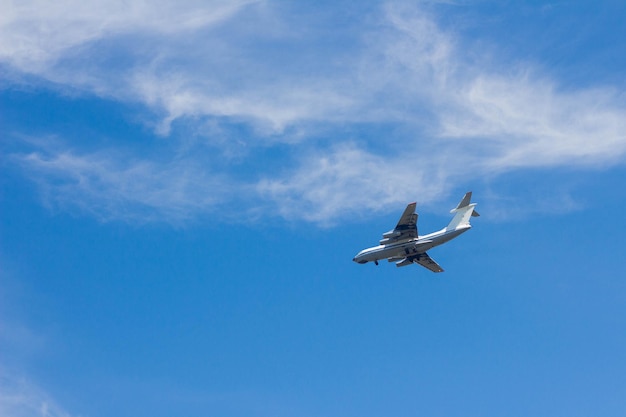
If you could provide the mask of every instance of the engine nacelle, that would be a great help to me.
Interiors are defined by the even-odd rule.
[[[391,238],[395,237],[400,236],[402,232],[400,231],[392,230],[383,234],[383,238]]]

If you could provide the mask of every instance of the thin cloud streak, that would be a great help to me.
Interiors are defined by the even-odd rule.
[[[482,77],[472,81],[459,98],[459,111],[452,117],[445,115],[441,125],[441,137],[465,140],[473,138],[501,151],[496,157],[485,164],[500,170],[519,168],[564,165],[592,165],[620,162],[626,150],[626,106],[622,97],[615,91],[604,89],[577,91],[559,91],[553,82],[522,75],[518,78]]]
[[[0,368],[0,415],[8,417],[71,417],[71,415],[61,407],[46,393],[38,387],[28,381],[24,378],[17,377]]]
[[[64,0],[53,2],[38,0],[23,1],[3,0],[1,3],[3,12],[0,18],[0,59],[24,71],[40,73],[44,73],[58,60],[75,48],[96,40],[128,33],[137,33],[148,32],[162,34],[169,34],[195,30],[227,20],[244,6],[253,2],[253,0],[222,0],[202,1],[190,0],[180,1],[160,0],[148,2],[141,1],[101,0],[86,2],[78,0]]]
[[[256,172],[257,181],[233,182],[233,171],[206,169],[204,157],[189,154],[182,163],[166,157],[164,162],[117,156],[111,151],[91,154],[55,149],[20,157],[21,164],[39,184],[48,200],[61,207],[74,206],[104,219],[143,217],[145,207],[153,213],[152,219],[188,219],[237,200],[236,195],[253,190],[258,200],[270,203],[266,212],[326,224],[359,211],[382,210],[419,196],[426,203],[445,197],[454,186],[517,169],[562,166],[596,167],[622,163],[626,149],[626,106],[623,93],[607,86],[574,90],[560,88],[559,82],[544,75],[539,65],[528,63],[509,68],[483,55],[454,31],[441,29],[434,14],[423,8],[390,2],[383,7],[377,26],[361,23],[362,35],[355,36],[347,50],[312,48],[315,59],[308,61],[300,51],[300,43],[315,42],[313,29],[305,34],[281,15],[280,4],[240,2],[231,7],[219,1],[212,10],[192,1],[179,7],[164,1],[151,13],[140,4],[128,3],[133,11],[128,18],[119,15],[125,8],[113,8],[106,23],[87,11],[61,19],[57,12],[51,14],[52,27],[59,28],[69,20],[79,22],[77,31],[50,38],[44,46],[40,32],[17,31],[25,39],[18,51],[6,41],[0,44],[2,60],[15,68],[61,84],[125,102],[142,102],[158,119],[156,134],[176,136],[175,122],[183,119],[196,126],[207,142],[220,146],[209,131],[201,132],[208,119],[224,126],[251,126],[251,134],[238,138],[250,147],[289,143],[287,168],[278,174],[270,168]],[[350,125],[355,131],[390,123],[400,128],[376,138],[320,140],[318,132]],[[2,21],[2,32],[33,22],[46,22],[45,13],[31,11],[23,19],[12,13]],[[91,42],[98,38],[110,61],[91,60]],[[109,61],[119,62],[119,76],[110,77]],[[136,23],[152,14],[159,14],[151,23]],[[267,55],[256,53],[256,46],[269,46]],[[191,192],[200,178],[201,182],[199,195]],[[43,48],[50,54],[40,58]],[[206,16],[197,21],[190,16]]]
[[[266,86],[262,83],[248,90],[236,91],[223,91],[213,85],[219,85],[218,81],[207,82],[199,81],[195,75],[170,73],[160,74],[142,72],[133,74],[133,95],[153,108],[162,110],[166,115],[158,125],[156,132],[161,135],[170,135],[172,122],[180,118],[199,117],[218,117],[241,123],[250,123],[256,126],[258,131],[271,135],[280,134],[288,127],[306,121],[313,121],[327,123],[335,118],[339,122],[342,109],[353,107],[353,99],[335,92],[328,86],[324,86],[324,82],[313,81],[310,86],[303,86],[296,83],[291,87],[276,85]]]
[[[106,151],[82,154],[46,144],[47,150],[11,155],[12,161],[22,167],[37,184],[44,202],[51,208],[86,212],[103,221],[117,219],[140,224],[155,221],[165,221],[175,224],[181,224],[194,217],[214,210],[222,203],[231,199],[229,195],[231,189],[242,189],[220,174],[213,174],[204,167],[198,166],[197,161],[182,158],[159,163],[154,161],[138,160],[116,151]]]
[[[441,198],[447,174],[442,173],[438,166],[428,163],[416,165],[415,160],[405,160],[401,157],[390,159],[364,151],[354,144],[344,144],[330,151],[321,152],[304,160],[297,171],[280,179],[265,179],[258,182],[257,191],[260,196],[274,200],[282,216],[289,219],[301,219],[325,225],[332,225],[336,219],[358,216],[366,211],[382,211],[394,205],[402,204],[418,195],[421,202],[429,202]]]
[[[396,42],[388,39],[390,65],[408,69],[406,73],[416,75],[410,80],[416,85],[426,86],[419,91],[428,96],[438,118],[433,125],[433,138],[444,146],[448,145],[450,139],[457,139],[451,144],[467,154],[465,147],[479,150],[469,154],[477,154],[484,169],[506,169],[576,163],[581,164],[603,163],[626,151],[626,102],[623,95],[611,88],[600,88],[571,91],[560,91],[555,81],[542,76],[539,69],[529,65],[525,68],[498,69],[466,56],[449,36],[441,31],[432,21],[421,16],[416,19],[404,11],[391,8],[389,20],[398,31]]]

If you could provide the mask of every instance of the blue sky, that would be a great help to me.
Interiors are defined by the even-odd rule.
[[[0,102],[2,193],[0,256],[0,415],[25,417],[172,416],[623,416],[626,411],[626,270],[623,241],[626,167],[626,7],[620,2],[553,2],[433,1],[413,2],[133,1],[0,1]],[[418,201],[420,234],[437,230],[449,220],[448,211],[471,189],[481,214],[468,234],[429,253],[447,272],[437,275],[418,267],[355,265],[351,257],[393,227],[407,202]]]

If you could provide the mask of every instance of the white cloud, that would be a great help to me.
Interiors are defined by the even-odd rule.
[[[524,167],[564,165],[596,165],[602,163],[614,163],[622,159],[626,148],[626,106],[622,97],[610,89],[590,89],[579,91],[559,91],[554,82],[534,78],[530,75],[522,75],[518,77],[484,76],[471,80],[457,100],[458,110],[453,115],[445,114],[442,118],[441,137],[473,141],[486,148],[483,153],[487,154],[489,148],[499,150],[493,158],[484,157],[486,165],[502,170]]]
[[[169,135],[170,123],[179,117],[213,116],[232,118],[258,124],[264,132],[279,133],[288,125],[305,120],[325,121],[339,116],[343,108],[351,106],[351,98],[343,94],[338,87],[346,80],[336,80],[336,72],[328,78],[313,76],[302,77],[301,71],[311,71],[298,57],[300,50],[293,27],[277,29],[272,9],[259,0],[170,1],[146,2],[140,0],[84,2],[69,0],[54,3],[32,0],[28,2],[7,2],[7,12],[0,21],[0,60],[13,69],[38,76],[52,82],[128,102],[141,102],[164,116],[156,132]],[[256,44],[260,42],[280,42],[280,47],[270,54],[258,53]],[[248,16],[241,16],[244,10],[250,11]],[[256,3],[258,8],[244,7]],[[326,72],[325,66],[320,64],[319,69]],[[220,31],[218,23],[227,27]]]
[[[375,66],[373,57],[367,62],[368,76],[377,81],[379,89],[390,88],[389,94],[402,97],[402,102],[384,101],[385,105],[398,106],[395,110],[396,120],[419,129],[414,135],[401,138],[404,142],[397,154],[383,157],[365,149],[314,154],[293,174],[274,182],[262,181],[262,189],[271,191],[283,211],[291,214],[307,205],[314,209],[304,216],[316,221],[335,218],[356,209],[377,209],[379,205],[406,202],[416,195],[428,201],[446,195],[451,185],[469,181],[487,174],[492,175],[521,168],[564,166],[602,166],[623,162],[626,146],[626,105],[623,94],[610,88],[560,90],[556,82],[540,74],[540,70],[530,66],[506,72],[469,57],[451,34],[443,32],[428,15],[419,11],[389,6],[388,11],[389,30],[374,43],[377,56],[385,58]],[[389,137],[380,142],[388,141],[391,148],[397,148]],[[400,106],[410,107],[402,116]],[[433,117],[424,123],[423,114]],[[413,110],[417,122],[410,121]]]
[[[502,69],[503,65],[486,63],[475,51],[466,52],[462,49],[472,45],[454,45],[460,42],[441,30],[432,20],[419,13],[417,17],[403,9],[390,8],[389,20],[397,32],[386,40],[389,66],[399,74],[402,70],[409,77],[408,84],[416,86],[416,96],[427,96],[426,101],[435,109],[436,121],[431,126],[434,131],[432,137],[444,146],[456,147],[460,153],[474,155],[483,169],[505,169],[563,164],[595,164],[621,157],[626,150],[626,104],[623,94],[612,88],[561,90],[556,81],[541,75],[540,69],[528,64],[524,67]]]
[[[42,0],[3,0],[0,4],[3,12],[0,16],[0,59],[26,71],[41,72],[48,70],[50,65],[74,48],[99,39],[126,33],[154,32],[164,34],[188,31],[216,24],[227,19],[253,0],[213,0],[209,1],[187,0],[182,1],[160,0],[153,1],[97,0],[87,2],[79,0],[62,0],[53,2]]]
[[[329,35],[312,24],[304,30],[302,17],[281,13],[281,3],[264,2],[245,8],[249,2],[157,2],[154,8],[143,2],[99,2],[88,8],[73,2],[49,3],[35,1],[11,6],[1,21],[0,59],[19,70],[33,73],[49,80],[117,100],[142,103],[160,117],[156,133],[169,135],[175,120],[185,119],[202,130],[208,118],[216,123],[251,126],[251,134],[237,139],[251,147],[289,144],[284,170],[278,173],[270,167],[256,171],[257,181],[233,182],[233,168],[206,168],[205,156],[151,160],[117,155],[105,149],[100,153],[68,152],[58,148],[45,154],[35,152],[20,160],[55,205],[79,207],[102,218],[140,218],[149,210],[154,218],[184,219],[235,201],[237,192],[255,190],[257,199],[270,199],[284,217],[302,216],[310,221],[328,223],[341,216],[369,210],[380,210],[418,196],[424,203],[446,196],[452,186],[515,169],[562,166],[593,166],[622,163],[626,149],[626,107],[623,92],[609,86],[565,89],[537,64],[519,62],[512,67],[497,61],[497,44],[487,54],[454,31],[441,29],[434,14],[420,7],[388,3],[377,18],[355,24],[358,30],[341,38],[346,48],[331,47],[317,39]],[[353,133],[341,138],[320,140],[319,133],[347,127]],[[379,137],[357,137],[370,128],[382,132]],[[94,59],[95,48],[101,48],[103,60]],[[379,128],[383,124],[395,125],[392,131]],[[207,129],[206,140],[218,143]]]
[[[93,153],[79,153],[68,150],[54,141],[44,145],[37,151],[24,154],[13,154],[11,159],[25,170],[38,185],[44,200],[50,207],[72,210],[77,208],[102,220],[119,219],[140,223],[165,220],[174,223],[183,222],[200,214],[210,212],[223,202],[230,200],[231,190],[243,188],[221,174],[213,174],[208,167],[199,165],[198,161],[181,158],[174,158],[164,162],[136,159],[118,151],[104,151]]]
[[[252,123],[263,132],[270,134],[281,133],[286,127],[305,121],[314,121],[327,122],[338,118],[343,109],[353,106],[353,99],[336,92],[322,81],[313,81],[309,83],[295,82],[290,86],[273,83],[268,86],[262,82],[245,89],[234,88],[224,92],[218,80],[202,80],[201,74],[173,73],[158,74],[153,72],[137,72],[133,74],[132,95],[147,104],[166,113],[157,130],[159,134],[169,135],[172,121],[184,117],[199,117],[208,116],[230,118],[236,121]]]
[[[297,172],[287,175],[280,179],[264,179],[259,182],[257,189],[260,195],[274,200],[278,205],[281,215],[287,218],[302,218],[306,220],[323,224],[330,224],[338,218],[358,215],[366,211],[381,211],[393,205],[406,203],[418,195],[421,202],[427,202],[441,197],[446,175],[439,167],[425,161],[420,165],[410,158],[387,158],[364,151],[353,144],[344,144],[330,151],[319,152],[306,158]]]
[[[48,394],[38,387],[22,377],[17,377],[4,370],[0,369],[0,415],[7,417],[68,417],[72,416],[56,403]]]

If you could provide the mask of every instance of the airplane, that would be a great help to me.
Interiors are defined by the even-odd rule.
[[[416,206],[415,202],[408,204],[395,228],[388,232],[384,233],[379,245],[362,250],[354,257],[352,261],[362,264],[373,261],[377,266],[379,260],[386,259],[390,262],[396,262],[396,267],[401,267],[416,263],[436,273],[443,272],[442,268],[428,255],[426,251],[449,241],[470,229],[470,217],[478,217],[479,213],[475,209],[476,203],[470,203],[472,191],[466,193],[456,208],[449,212],[455,215],[446,227],[436,232],[421,236],[417,233],[417,223],[418,215],[415,211]]]

